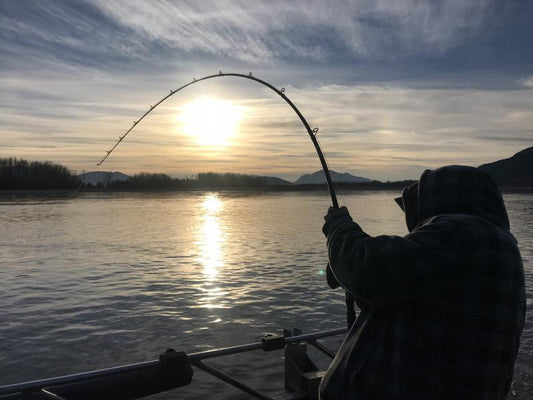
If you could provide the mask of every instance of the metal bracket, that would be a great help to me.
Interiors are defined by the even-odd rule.
[[[300,343],[288,344],[285,348],[285,388],[291,392],[303,395],[306,400],[318,400],[318,388],[325,371],[320,371],[307,354],[307,345]]]
[[[286,343],[285,338],[284,336],[268,333],[262,337],[261,341],[263,345],[263,350],[266,351],[270,351],[282,349],[284,348]]]

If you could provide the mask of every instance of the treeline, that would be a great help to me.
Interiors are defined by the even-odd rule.
[[[267,178],[259,176],[233,173],[199,173],[196,177],[183,179],[173,178],[169,174],[157,173],[139,173],[126,180],[119,180],[99,183],[95,184],[82,182],[81,178],[72,173],[64,166],[50,162],[30,161],[14,158],[0,158],[0,190],[41,190],[76,189],[81,183],[81,189],[92,190],[177,190],[213,188],[255,188],[268,185]]]
[[[186,179],[172,178],[170,175],[158,173],[142,173],[134,175],[127,180],[110,182],[106,186],[107,189],[123,190],[181,190],[192,189],[215,188],[255,188],[267,185],[267,178],[259,176],[231,173],[200,173],[194,178],[184,178]]]
[[[199,173],[196,177],[183,179],[173,178],[166,174],[156,173],[142,173],[135,175],[124,181],[116,181],[108,183],[105,185],[99,184],[96,188],[111,190],[173,190],[202,189],[222,189],[243,188],[263,190],[287,191],[326,190],[328,186],[324,183],[318,184],[282,185],[269,182],[267,177],[263,176],[251,175],[232,173],[219,173],[209,172],[207,173]],[[394,181],[383,182],[374,180],[370,182],[335,182],[335,188],[342,190],[389,190],[402,189],[417,181],[412,180]]]
[[[268,185],[267,178],[263,176],[250,175],[230,173],[199,173],[197,179],[198,184],[201,186],[228,187],[259,187]]]
[[[191,188],[194,186],[194,180],[173,178],[170,175],[161,173],[149,173],[141,172],[143,173],[135,174],[126,180],[109,182],[104,188],[114,190],[177,190]],[[103,184],[99,184],[97,187],[101,188]]]
[[[67,168],[61,165],[49,162],[29,161],[23,159],[11,158],[0,158],[0,189],[9,190],[27,190],[31,189],[40,190],[69,189],[73,189],[77,186],[78,180]]]
[[[134,191],[179,190],[230,189],[235,188],[242,189],[294,191],[320,190],[328,188],[325,184],[308,184],[304,185],[278,184],[264,176],[250,175],[234,173],[216,173],[212,172],[200,173],[192,178],[178,179],[162,173],[140,173],[123,180],[107,181],[94,184],[86,182],[82,182],[82,178],[73,174],[64,166],[50,162],[29,161],[15,158],[0,158],[0,189],[7,190],[40,190],[75,189],[81,184],[81,190],[117,190]],[[409,185],[415,181],[405,181],[387,182],[374,181],[370,182],[358,183],[335,182],[335,188],[349,190],[400,189]],[[112,179],[112,173],[108,179]]]

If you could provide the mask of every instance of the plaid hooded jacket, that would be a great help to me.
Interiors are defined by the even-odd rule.
[[[482,171],[472,167],[450,166],[423,173],[419,182],[417,196],[403,196],[407,222],[414,221],[408,235],[369,237],[347,214],[334,216],[325,223],[323,230],[327,238],[330,266],[338,282],[358,300],[362,310],[321,383],[320,394],[322,400],[420,400],[424,399],[479,400],[503,399],[509,389],[525,315],[525,292],[523,267],[516,241],[509,229],[509,222],[501,194],[492,179]]]

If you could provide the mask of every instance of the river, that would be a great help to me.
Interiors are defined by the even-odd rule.
[[[306,332],[330,329],[345,326],[343,292],[329,289],[325,282],[326,248],[321,229],[322,217],[331,202],[325,193],[180,192],[176,193],[82,193],[76,197],[0,195],[0,308],[3,314],[0,329],[0,385],[154,359],[167,348],[192,352],[258,341],[264,333],[297,327]],[[506,194],[505,198],[514,234],[518,240],[525,266],[528,313],[510,399],[533,399],[533,321],[531,314],[533,303],[533,194]],[[370,235],[406,233],[402,213],[392,200],[398,193],[385,191],[340,193],[339,203],[347,205],[355,219]],[[283,387],[281,352],[257,352],[222,359],[213,363],[269,394]],[[159,399],[181,398],[246,399],[241,393],[195,369],[193,385],[153,397]],[[328,341],[332,346],[338,346],[339,338]]]

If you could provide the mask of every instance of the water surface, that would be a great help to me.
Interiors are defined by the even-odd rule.
[[[326,249],[321,231],[322,217],[330,203],[327,195],[320,193],[283,193],[265,194],[189,192],[185,193],[90,193],[74,198],[0,197],[0,270],[2,323],[0,327],[0,384],[77,372],[154,359],[168,347],[190,352],[257,341],[265,333],[296,327],[306,332],[336,328],[345,325],[345,311],[342,291],[328,289],[325,282]],[[340,202],[346,204],[354,217],[369,234],[405,234],[403,215],[392,200],[396,192],[353,192],[340,195]],[[274,386],[282,387],[282,352],[258,353],[223,358],[213,363],[267,392]],[[513,231],[519,242],[526,270],[529,311],[533,306],[533,249],[532,194],[511,194],[505,196]],[[248,397],[196,370],[192,386],[155,397],[163,399],[200,397],[236,399]],[[517,395],[531,393],[528,383],[533,378],[533,322],[528,312],[514,387]],[[330,344],[337,346],[340,338]]]

